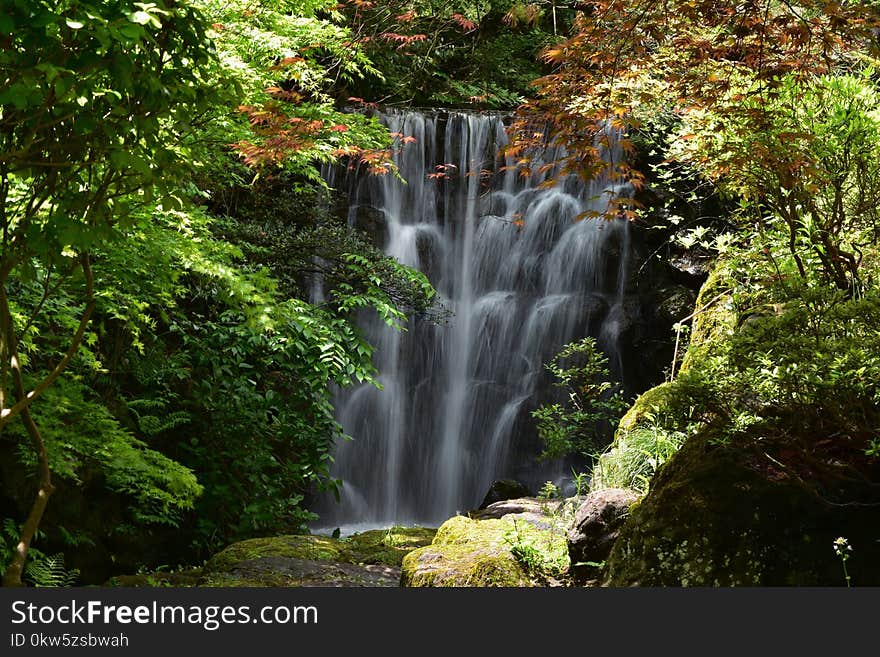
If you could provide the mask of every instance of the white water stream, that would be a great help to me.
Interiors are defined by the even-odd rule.
[[[390,112],[380,117],[391,131],[416,138],[394,158],[406,185],[393,176],[369,177],[327,171],[330,184],[349,192],[351,224],[365,205],[383,216],[387,238],[383,249],[402,263],[425,270],[453,317],[440,325],[412,319],[405,334],[393,331],[373,317],[363,321],[367,339],[378,347],[374,356],[383,390],[367,385],[341,392],[336,401],[339,422],[354,440],[338,445],[333,476],[343,479],[342,502],[321,510],[322,524],[434,523],[477,505],[493,480],[515,474],[542,483],[547,472],[530,469],[534,454],[522,456],[533,433],[529,412],[552,391],[544,365],[564,344],[589,334],[596,335],[615,369],[619,367],[619,320],[627,277],[629,230],[625,222],[574,218],[587,210],[605,210],[610,186],[602,180],[588,186],[572,178],[550,187],[540,185],[554,173],[523,178],[514,169],[498,172],[505,162],[496,155],[506,136],[501,116],[458,113]],[[443,165],[449,179],[431,178]]]

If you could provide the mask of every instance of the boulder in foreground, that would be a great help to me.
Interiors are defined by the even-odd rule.
[[[565,534],[561,524],[551,529],[539,529],[522,514],[509,514],[499,518],[480,520],[459,516],[450,519],[441,526],[432,544],[409,553],[403,560],[401,584],[407,587],[527,587],[552,585],[559,582],[555,578],[563,574],[568,564]]]

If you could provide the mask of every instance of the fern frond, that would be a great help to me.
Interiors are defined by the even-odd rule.
[[[54,555],[46,556],[36,559],[32,559],[25,568],[25,579],[37,587],[67,587],[75,585],[80,573],[79,569],[66,569],[65,560],[62,552]]]

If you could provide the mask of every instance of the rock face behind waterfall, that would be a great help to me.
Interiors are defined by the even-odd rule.
[[[494,503],[517,498],[525,497],[529,497],[533,495],[526,485],[521,482],[510,479],[504,479],[493,482],[478,509],[484,509]]]
[[[412,318],[403,334],[389,329],[372,315],[361,318],[367,339],[377,346],[374,358],[382,389],[367,385],[341,392],[336,400],[337,418],[353,440],[338,446],[334,474],[343,480],[342,504],[329,503],[319,511],[325,524],[404,522],[435,524],[462,510],[476,507],[491,481],[514,477],[536,490],[546,481],[570,473],[566,463],[536,464],[540,448],[529,413],[540,404],[560,399],[543,365],[568,342],[594,335],[630,394],[656,383],[671,353],[668,326],[677,319],[660,312],[662,297],[682,293],[674,282],[655,280],[641,264],[649,249],[637,241],[626,222],[579,218],[586,213],[603,211],[614,188],[605,180],[588,186],[571,177],[551,186],[552,169],[529,178],[496,154],[506,141],[503,116],[456,113],[388,112],[380,116],[391,132],[414,138],[393,157],[405,184],[395,176],[367,177],[328,168],[327,180],[345,199],[340,205],[350,225],[367,229],[387,254],[428,274],[451,318],[439,324]],[[535,156],[551,163],[560,153],[549,151]]]

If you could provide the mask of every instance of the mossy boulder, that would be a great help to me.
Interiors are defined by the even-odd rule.
[[[283,536],[250,539],[234,543],[212,557],[206,564],[205,572],[225,572],[244,561],[273,557],[279,557],[328,561],[345,561],[343,544],[340,540],[318,535],[287,535]]]
[[[437,528],[417,527],[404,527],[399,526],[388,529],[380,529],[365,531],[341,540],[346,560],[352,563],[382,564],[400,567],[405,555],[415,549],[431,544],[437,532]]]
[[[172,572],[165,572],[159,571],[146,574],[112,576],[104,585],[114,587],[195,587],[202,581],[202,569],[195,568]]]
[[[712,271],[697,296],[695,307],[690,308],[698,313],[693,317],[688,345],[681,365],[678,369],[679,374],[688,370],[694,362],[705,355],[710,345],[716,341],[725,339],[732,334],[737,323],[737,316],[731,305],[730,280],[729,275],[723,263],[718,263]],[[618,435],[637,428],[649,416],[656,415],[660,412],[673,410],[677,400],[677,387],[674,381],[660,384],[642,393],[621,420],[618,426]]]
[[[477,520],[461,516],[453,517],[441,526],[432,544],[409,553],[403,560],[401,584],[407,587],[527,587],[547,585],[547,572],[563,573],[568,564],[565,536],[561,526],[550,529],[540,529],[519,514],[510,514],[498,519]]]
[[[200,585],[219,587],[394,587],[398,585],[400,574],[400,568],[379,564],[353,564],[340,562],[269,556],[246,560],[235,564],[230,570],[222,573],[207,573]]]
[[[658,411],[668,407],[676,395],[676,384],[667,382],[651,388],[640,395],[620,421],[618,425],[617,435],[635,429],[647,419],[657,415]]]
[[[430,544],[436,533],[436,529],[420,527],[394,527],[390,529],[371,530],[340,539],[319,535],[292,535],[251,539],[232,544],[206,562],[200,586],[397,586],[400,576],[400,566],[406,554],[416,548]]]
[[[877,541],[877,528],[880,524],[880,492],[871,483],[839,480],[833,485],[780,465],[783,459],[795,463],[787,445],[764,439],[722,444],[707,433],[690,438],[654,477],[649,494],[633,507],[613,546],[603,577],[605,584],[613,586],[742,586],[844,585],[842,567],[831,546],[838,536],[846,537],[854,549],[847,566],[855,585],[880,585],[880,545]]]
[[[734,332],[737,322],[737,315],[732,305],[731,277],[725,262],[718,262],[701,288],[696,301],[695,314],[692,321],[688,348],[684,355],[679,371],[687,371],[693,363],[704,357],[714,342],[727,339]]]

